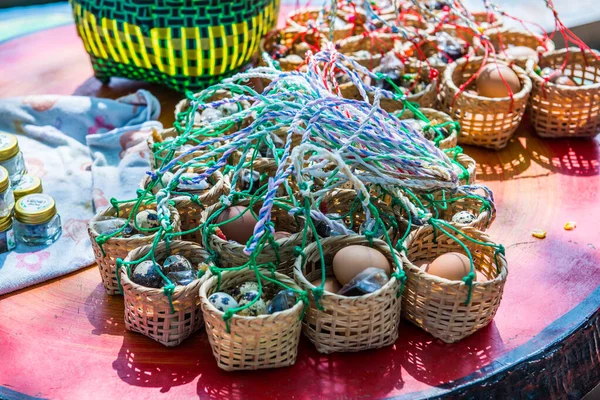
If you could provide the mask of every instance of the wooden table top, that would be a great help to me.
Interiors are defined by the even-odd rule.
[[[494,190],[499,214],[489,234],[506,247],[509,270],[503,301],[492,324],[455,345],[444,344],[403,320],[398,341],[392,347],[352,354],[320,355],[305,338],[301,340],[297,363],[294,367],[256,372],[228,373],[217,369],[204,331],[198,332],[176,348],[166,348],[143,336],[124,330],[122,297],[106,297],[96,267],[90,267],[64,277],[0,297],[0,398],[29,396],[60,399],[185,397],[242,399],[263,398],[378,398],[399,396],[412,398],[495,389],[500,378],[508,382],[525,379],[534,367],[554,357],[557,345],[563,350],[575,346],[578,333],[587,332],[596,339],[583,341],[584,354],[573,358],[572,379],[539,383],[550,387],[560,386],[571,393],[585,394],[594,384],[575,379],[584,375],[586,380],[595,379],[589,363],[599,368],[598,310],[600,306],[600,143],[596,140],[539,140],[525,120],[506,150],[498,152],[466,147],[465,151],[478,161],[477,179]],[[78,94],[113,98],[146,87],[162,101],[162,121],[166,126],[173,122],[173,107],[182,95],[155,86],[118,79],[103,87],[94,79],[87,56],[73,26],[63,26],[0,44],[0,97],[34,94]],[[535,393],[541,386],[516,385],[502,393],[517,397]],[[547,238],[541,241],[530,236],[534,227],[548,230]],[[563,223],[577,220],[577,229],[565,232]],[[559,376],[562,371],[548,371]]]

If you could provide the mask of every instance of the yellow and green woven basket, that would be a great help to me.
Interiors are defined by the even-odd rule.
[[[75,0],[70,0],[79,34],[90,57],[97,78],[105,83],[115,76],[160,83],[179,90],[204,88],[234,73],[250,60],[257,51],[261,37],[276,25],[280,0]]]

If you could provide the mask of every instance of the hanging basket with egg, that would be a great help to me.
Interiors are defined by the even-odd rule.
[[[125,325],[128,330],[140,333],[168,347],[177,346],[194,332],[201,329],[203,322],[199,292],[200,287],[210,266],[209,254],[197,244],[183,241],[161,242],[155,247],[148,245],[137,248],[128,254],[120,269],[120,280],[123,290],[125,314]],[[156,269],[160,269],[175,287],[168,286]],[[157,265],[147,256],[152,252]]]
[[[120,294],[120,291],[116,267],[116,260],[125,258],[129,252],[139,247],[151,244],[155,239],[160,223],[156,213],[157,203],[133,202],[116,203],[99,212],[89,221],[88,230],[97,265],[107,294],[112,295]],[[173,232],[180,232],[180,217],[175,207],[169,206]],[[135,211],[136,215],[132,215]]]
[[[458,138],[459,124],[453,121],[449,115],[441,111],[430,108],[420,108],[413,110],[406,108],[392,113],[401,120],[413,119],[418,121],[423,131],[423,135],[428,139],[435,143],[440,149],[450,149],[456,147]]]
[[[561,49],[545,55],[540,61],[539,66],[542,70],[539,74],[532,61],[527,63],[527,72],[533,83],[532,93],[529,100],[529,106],[530,119],[537,134],[545,138],[583,138],[596,136],[600,130],[600,67],[599,52],[595,50],[583,50],[573,47],[566,49]]]
[[[283,288],[266,278],[271,278],[293,290],[294,295],[302,292],[293,280],[281,274],[266,273],[261,277],[262,295],[260,293],[249,295],[252,289],[242,292],[252,283],[258,282],[256,271],[252,269],[221,271],[219,276],[210,274],[200,288],[201,305],[208,339],[219,368],[229,371],[286,367],[295,364],[301,328],[301,323],[305,302],[300,294],[285,307],[274,308],[276,298],[281,292],[275,293]],[[255,303],[237,313],[232,312],[235,307],[241,307],[244,303],[249,306],[252,296],[258,297]],[[240,292],[238,297],[236,301],[236,292]],[[271,297],[270,301],[264,298]]]
[[[393,344],[398,337],[398,327],[400,318],[401,290],[403,277],[401,256],[386,243],[378,239],[371,240],[359,235],[329,237],[308,245],[297,258],[294,271],[296,281],[302,289],[308,291],[310,304],[304,317],[303,332],[315,346],[320,353],[351,352],[384,347]],[[323,281],[322,258],[325,264],[325,281]],[[366,278],[360,278],[362,273]],[[338,294],[342,289],[344,294]]]
[[[495,315],[501,300],[508,271],[503,247],[492,242],[486,234],[472,227],[457,228],[440,220],[432,225],[426,225],[411,233],[404,243],[408,260],[404,265],[407,279],[402,301],[402,316],[437,338],[447,343],[457,342],[489,324]],[[468,249],[473,260],[473,275],[471,275],[470,262],[464,247]]]
[[[513,62],[521,68],[525,69],[527,60],[531,58],[535,60],[535,64],[537,65],[541,57],[555,50],[555,43],[547,37],[522,29],[508,28],[504,27],[487,30],[485,34],[489,39],[497,53],[497,57],[502,60],[509,62]],[[476,42],[480,40],[476,38]]]
[[[253,234],[262,201],[254,199],[241,199],[228,206],[218,203],[204,210],[202,214],[203,232],[203,238],[206,249],[214,253],[217,265],[222,268],[233,268],[247,264],[250,260],[250,256],[244,252],[245,245]],[[276,267],[276,271],[291,277],[295,256],[295,247],[302,243],[303,235],[303,221],[289,214],[290,206],[282,202],[276,201],[271,212],[271,221],[274,226],[273,243],[269,242],[255,258],[256,263],[261,264],[273,263]]]
[[[496,215],[496,209],[492,193],[490,189],[484,186],[476,185],[470,186],[459,186],[456,191],[440,191],[429,194],[420,195],[423,206],[430,210],[434,218],[440,219],[450,222],[455,226],[461,229],[465,227],[473,227],[483,232],[489,228],[495,219]]]
[[[475,57],[468,59],[460,59],[454,63],[449,65],[445,71],[439,96],[442,110],[448,113],[452,118],[460,123],[461,129],[458,139],[459,144],[469,144],[494,149],[500,149],[505,147],[520,123],[526,108],[528,98],[532,87],[531,80],[522,69],[516,66],[509,66],[501,61],[485,64],[480,72],[484,57]]]
[[[240,91],[233,93],[229,90],[219,89],[207,90],[191,95],[199,104],[203,103],[206,104],[214,102],[221,101],[218,107],[201,109],[199,106],[196,110],[192,110],[192,98],[188,97],[180,101],[175,108],[175,121],[174,125],[179,128],[189,126],[186,119],[190,118],[193,123],[191,124],[194,128],[198,128],[229,116],[250,107],[250,103],[246,100],[226,101],[232,99],[234,95],[244,94]],[[220,128],[223,134],[233,133],[246,126],[253,121],[249,112],[247,117],[242,120],[234,121]],[[193,113],[193,115],[188,114]]]

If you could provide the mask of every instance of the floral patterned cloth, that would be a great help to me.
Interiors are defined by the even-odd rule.
[[[16,135],[25,158],[28,173],[37,176],[42,180],[43,190],[56,200],[57,208],[62,220],[63,233],[59,240],[51,246],[31,247],[20,244],[11,252],[0,254],[0,295],[68,273],[91,264],[94,258],[87,231],[87,223],[96,211],[107,206],[111,197],[122,199],[134,198],[136,189],[145,171],[150,168],[145,140],[151,128],[162,129],[161,123],[155,121],[160,113],[160,105],[157,99],[148,92],[142,90],[116,100],[71,96],[33,96],[0,100],[0,130]]]

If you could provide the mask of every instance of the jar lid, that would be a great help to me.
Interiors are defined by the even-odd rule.
[[[13,135],[4,132],[0,132],[0,162],[5,161],[10,159],[19,153],[19,147],[17,138]]]
[[[22,223],[29,224],[41,224],[47,222],[53,218],[57,213],[54,199],[52,197],[45,194],[30,194],[19,199],[16,203],[14,213],[15,211],[15,219]]]
[[[9,176],[8,172],[5,167],[0,166],[0,193],[1,193],[5,192],[8,188],[10,184]]]
[[[13,188],[15,200],[16,200],[26,195],[37,193],[42,193],[42,182],[37,176],[27,174],[22,176],[22,177],[18,184]]]
[[[9,215],[2,217],[0,217],[0,232],[2,232],[6,231],[12,226],[13,220],[12,216],[10,213]]]

